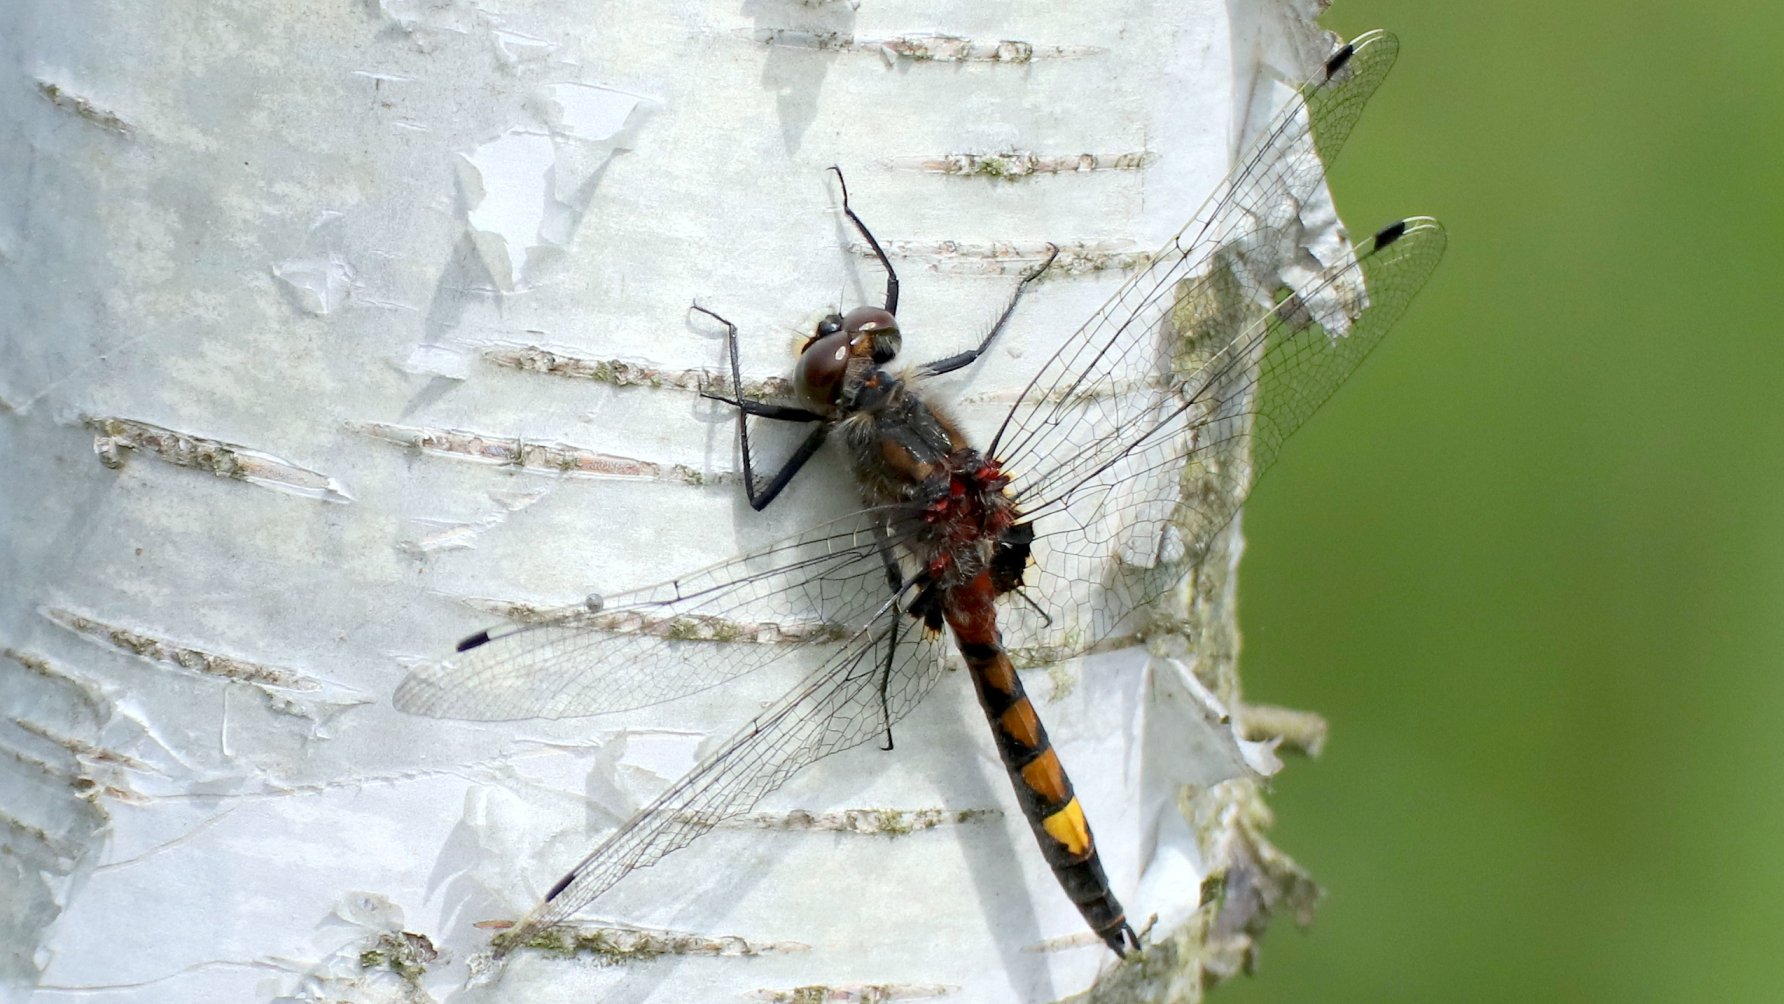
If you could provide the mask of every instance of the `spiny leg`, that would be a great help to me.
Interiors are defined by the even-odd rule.
[[[882,750],[891,751],[894,747],[891,729],[891,716],[888,697],[890,678],[898,642],[899,630],[903,614],[895,605],[888,636],[885,660],[880,672],[879,697],[882,712],[886,740]],[[872,533],[878,545],[890,590],[895,595],[903,591],[905,584],[903,574],[892,548],[886,526],[876,519],[872,525]]]
[[[1058,255],[1058,247],[1049,243],[1049,253],[1045,261],[1023,276],[999,318],[977,347],[971,350],[925,364],[919,369],[927,375],[934,376],[952,372],[971,364],[983,355],[1003,329],[1032,282],[1039,278],[1054,262]]]
[[[712,318],[726,327],[734,397],[728,398],[702,391],[700,396],[738,408],[739,435],[746,495],[752,508],[760,512],[771,503],[822,445],[828,429],[821,416],[805,409],[746,399],[743,394],[736,325],[695,302],[691,308]],[[748,418],[752,415],[773,420],[820,423],[804,440],[785,464],[758,490],[753,460],[748,438]]]
[[[847,186],[839,167],[832,165],[829,169],[835,173],[841,187],[843,200],[842,210],[869,245],[886,273],[887,278],[884,310],[895,315],[899,296],[899,281],[895,271],[883,249],[861,219],[850,207]]]

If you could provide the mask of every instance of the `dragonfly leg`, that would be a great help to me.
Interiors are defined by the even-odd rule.
[[[887,274],[884,310],[895,315],[899,296],[899,281],[895,271],[883,249],[861,219],[850,207],[847,186],[839,167],[833,165],[830,169],[837,177],[842,190],[842,210],[857,230],[867,242]]]
[[[885,743],[881,746],[882,751],[892,751],[894,747],[891,714],[889,704],[888,693],[894,658],[896,652],[901,618],[893,615],[887,637],[885,660],[880,668],[878,693],[884,726]]]
[[[891,751],[894,747],[891,727],[892,723],[888,695],[891,674],[897,646],[901,617],[895,609],[888,635],[885,660],[880,670],[879,699],[884,724],[885,740],[882,750]],[[878,520],[872,524],[873,535],[878,543],[890,590],[895,595],[901,592],[904,586],[904,577],[892,548],[886,526]]]
[[[1038,279],[1054,262],[1058,255],[1058,246],[1050,245],[1047,259],[1023,276],[1006,306],[993,326],[976,348],[948,357],[924,364],[919,370],[931,376],[942,375],[962,368],[974,362],[984,354],[1006,325],[1031,283]]]
[[[752,508],[759,512],[771,504],[791,480],[822,445],[828,429],[822,416],[804,409],[748,399],[743,396],[736,324],[695,303],[691,308],[712,318],[725,326],[734,396],[730,398],[703,392],[702,397],[722,402],[738,409],[739,437],[746,494]],[[788,460],[758,488],[755,466],[748,438],[748,418],[752,415],[773,420],[820,423],[806,437]]]

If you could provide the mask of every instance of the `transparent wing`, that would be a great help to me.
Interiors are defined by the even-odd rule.
[[[838,644],[872,621],[893,593],[884,556],[904,535],[879,529],[905,515],[902,511],[879,508],[844,517],[683,577],[549,615],[542,622],[488,631],[465,640],[454,655],[417,668],[399,685],[394,700],[398,710],[432,717],[496,721],[537,717],[563,718],[636,708],[677,698],[717,685],[811,646]]]
[[[988,451],[1017,477],[1013,490],[1036,524],[1035,569],[1028,574],[1030,604],[1009,604],[1006,634],[1021,658],[1047,662],[1102,642],[1133,611],[1182,576],[1182,562],[1224,524],[1286,436],[1313,410],[1301,402],[1316,388],[1328,396],[1398,315],[1441,254],[1441,230],[1425,224],[1407,247],[1381,258],[1376,241],[1354,252],[1335,223],[1324,176],[1399,53],[1395,36],[1376,30],[1341,46],[1281,110],[1257,144],[1176,236],[1045,362],[1010,411]],[[1261,364],[1283,376],[1280,398],[1267,391],[1263,401],[1241,383],[1257,378]],[[1272,325],[1305,337],[1271,350],[1277,362],[1264,363]],[[1255,416],[1261,428],[1256,441],[1241,441]],[[1321,336],[1343,351],[1312,351]]]
[[[781,786],[793,773],[826,756],[862,744],[908,714],[932,688],[946,666],[945,649],[937,635],[925,633],[888,597],[875,616],[827,661],[778,702],[750,721],[671,787],[612,834],[557,883],[545,899],[522,923],[497,939],[497,954],[503,954],[569,917],[634,870],[652,865],[664,856],[687,845],[721,821],[750,811],[763,796]]]
[[[1270,310],[1255,308],[1222,254],[1206,276],[1180,283],[1169,313],[1161,323],[1171,347],[1158,359],[1159,379],[1132,390],[1119,426],[1087,438],[1083,449],[1102,459],[1094,466],[1081,466],[1076,452],[1013,489],[1035,525],[1035,564],[1026,577],[1029,597],[1052,621],[1043,627],[1017,616],[1027,634],[1012,638],[1012,647],[1038,646],[1031,659],[1067,656],[1109,637],[1127,616],[1171,587],[1232,516],[1288,438],[1346,379],[1394,324],[1437,266],[1447,242],[1442,226],[1430,218],[1413,218],[1391,225],[1357,247],[1351,260],[1322,272],[1297,293],[1280,287]],[[1102,400],[1081,402],[1073,423],[1088,429]],[[1331,304],[1322,317],[1312,304]]]
[[[1053,464],[1029,483],[1029,492],[1043,495],[1088,476],[1126,450],[1128,440],[1108,432],[1145,418],[1158,396],[1196,378],[1195,371],[1178,368],[1177,333],[1170,316],[1180,302],[1220,302],[1230,314],[1211,318],[1204,339],[1237,338],[1265,306],[1280,274],[1299,257],[1302,212],[1325,198],[1325,167],[1336,159],[1368,100],[1388,73],[1398,54],[1398,40],[1377,30],[1341,47],[1283,109],[1255,148],[1217,188],[1186,226],[1044,363],[1018,399],[987,451],[1013,471]]]

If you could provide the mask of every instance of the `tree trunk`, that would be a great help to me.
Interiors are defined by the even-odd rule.
[[[731,687],[626,715],[496,725],[399,716],[388,699],[405,668],[505,614],[667,578],[847,510],[856,498],[836,463],[820,463],[763,515],[742,502],[732,416],[694,394],[721,366],[719,330],[687,310],[695,299],[739,324],[745,372],[779,377],[821,313],[879,299],[882,275],[838,210],[834,163],[904,279],[899,315],[913,361],[971,346],[1050,241],[1061,247],[1065,278],[1039,284],[982,370],[946,379],[976,434],[1038,362],[1031,333],[1076,327],[1119,283],[1124,269],[1175,231],[1326,47],[1307,0],[957,6],[949,13],[821,0],[707,5],[478,5],[458,0],[96,7],[21,0],[0,11],[8,63],[0,185],[1,482],[0,719],[0,978],[45,1000],[434,1000],[471,980],[486,1000],[1057,1000],[1098,984],[1108,999],[1187,1000],[1246,960],[1261,917],[1284,899],[1304,911],[1312,888],[1265,842],[1256,781],[1274,760],[1237,736],[1232,529],[1180,599],[1181,632],[1137,649],[1028,673],[1029,687],[1078,785],[1116,889],[1150,947],[1125,965],[1088,933],[1035,850],[964,678],[950,676],[900,731],[895,753],[859,748],[803,772],[751,817],[628,879],[584,914],[615,966],[521,951],[479,975],[493,920],[519,917],[590,845],[795,677],[772,666]]]

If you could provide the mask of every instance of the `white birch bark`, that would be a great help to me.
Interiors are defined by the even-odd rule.
[[[1120,282],[1122,263],[1173,233],[1327,45],[1312,26],[1313,0],[1129,0],[1114,4],[807,2],[578,4],[464,0],[116,5],[19,0],[0,9],[0,527],[0,981],[33,1001],[790,1000],[821,986],[831,1000],[1054,1001],[1102,983],[1110,998],[1196,1000],[1204,977],[1242,962],[1257,914],[1308,889],[1262,840],[1255,770],[1270,758],[1234,738],[1233,532],[1195,581],[1184,639],[1028,677],[1089,814],[1117,891],[1154,948],[1126,967],[1086,932],[1033,846],[964,678],[946,679],[884,754],[868,746],[822,762],[762,804],[782,828],[726,828],[619,885],[586,919],[670,933],[617,939],[612,966],[522,952],[473,980],[488,920],[517,917],[598,838],[793,678],[773,667],[724,690],[618,717],[483,725],[406,718],[388,700],[407,663],[437,655],[507,604],[555,604],[660,579],[770,540],[852,504],[839,464],[819,463],[767,514],[750,512],[735,481],[735,424],[689,389],[722,362],[716,330],[687,312],[695,298],[740,324],[748,374],[778,376],[818,314],[878,298],[882,278],[839,213],[828,164],[847,170],[856,207],[897,255],[907,353],[924,360],[968,347],[1050,241],[1075,273],[1038,287],[983,370],[945,385],[990,396],[1026,378],[1039,341],[1071,330]]]

